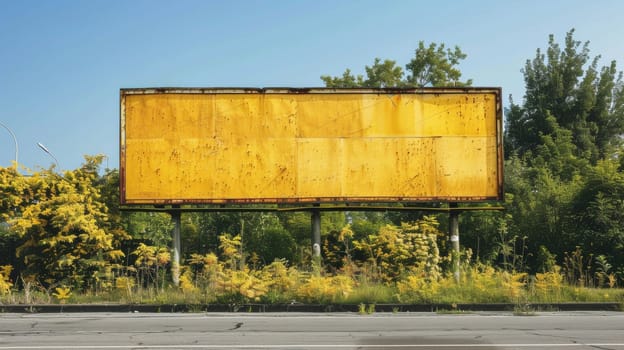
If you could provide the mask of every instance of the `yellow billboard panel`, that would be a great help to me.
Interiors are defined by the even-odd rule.
[[[120,150],[121,202],[126,204],[356,202],[419,201],[478,201],[502,198],[502,125],[501,92],[499,88],[439,89],[122,89]]]

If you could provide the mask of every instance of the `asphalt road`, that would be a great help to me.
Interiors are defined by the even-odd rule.
[[[541,313],[531,316],[514,316],[509,313],[482,313],[443,315],[427,313],[377,313],[370,316],[347,313],[335,314],[150,314],[135,313],[117,314],[0,314],[0,350],[11,349],[480,349],[624,349],[624,313],[610,312],[576,312],[572,313]]]

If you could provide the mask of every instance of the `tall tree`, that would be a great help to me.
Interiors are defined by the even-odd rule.
[[[589,42],[582,43],[574,39],[574,29],[567,33],[563,48],[556,42],[553,35],[549,36],[548,47],[545,53],[538,49],[535,58],[527,61],[523,70],[526,89],[524,104],[520,106],[512,103],[507,112],[506,137],[507,154],[516,153],[522,156],[528,152],[534,152],[543,142],[544,135],[555,138],[559,127],[571,132],[575,155],[589,160],[594,164],[600,159],[609,156],[621,143],[620,135],[624,132],[624,96],[622,80],[622,72],[617,72],[615,60],[609,65],[598,69],[599,56],[591,58],[589,52]]]
[[[466,86],[472,84],[472,80],[461,81],[461,72],[458,67],[459,63],[467,57],[457,45],[452,49],[447,49],[444,44],[431,43],[427,46],[421,40],[414,56],[406,66],[406,70],[411,73],[406,77],[403,69],[396,65],[396,61],[385,59],[375,58],[372,66],[365,66],[366,78],[362,75],[354,75],[350,69],[346,69],[342,76],[334,76],[324,75],[320,77],[328,88],[354,88],[359,87],[376,88],[399,87],[420,87],[431,86],[435,87],[454,86]]]
[[[326,75],[321,76],[321,80],[323,80],[327,88],[351,88],[362,87],[364,84],[363,75],[354,76],[350,69],[346,69],[341,77],[334,77]]]
[[[367,75],[367,79],[365,80],[363,85],[367,87],[376,88],[397,87],[402,85],[403,71],[401,67],[397,66],[395,61],[386,59],[382,63],[379,58],[376,58],[372,66],[366,66],[365,69]]]
[[[603,255],[619,266],[624,262],[618,258],[623,247],[622,220],[621,216],[623,188],[620,171],[622,144],[621,137],[624,132],[624,107],[622,73],[617,71],[615,61],[604,67],[599,67],[600,56],[590,57],[589,42],[582,43],[574,39],[574,30],[570,30],[561,46],[550,34],[546,51],[538,49],[535,58],[526,61],[523,71],[526,90],[522,105],[512,102],[506,113],[505,140],[506,154],[505,173],[505,190],[514,200],[505,204],[512,215],[508,226],[514,235],[527,236],[531,252],[545,251],[554,253],[560,261],[578,246],[586,254]],[[539,268],[539,260],[533,266]]]
[[[360,87],[377,88],[394,87],[401,86],[404,73],[401,67],[397,66],[395,61],[386,59],[382,62],[380,58],[375,58],[374,62],[372,66],[365,66],[366,75],[366,79],[361,75],[354,76],[350,69],[346,69],[341,77],[333,77],[325,75],[321,77],[327,87],[334,88],[353,88]]]
[[[457,45],[452,49],[446,48],[444,44],[437,45],[436,43],[432,43],[426,46],[424,42],[420,41],[414,57],[405,67],[411,74],[407,76],[406,84],[416,87],[434,86],[432,87],[451,86],[468,86],[472,84],[472,80],[460,81],[461,76],[461,72],[457,67],[461,61],[468,57]]]

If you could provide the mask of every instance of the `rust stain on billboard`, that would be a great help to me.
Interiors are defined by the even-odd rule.
[[[124,204],[203,203],[362,202],[409,201],[479,201],[502,198],[502,125],[501,92],[498,88],[425,89],[408,90],[384,89],[185,89],[121,89],[120,151],[121,200]]]

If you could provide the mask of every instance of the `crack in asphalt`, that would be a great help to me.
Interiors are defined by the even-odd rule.
[[[236,330],[242,327],[244,323],[242,322],[238,322],[240,323],[236,323],[234,327],[230,329],[227,329],[231,331],[232,330]]]
[[[532,332],[525,332],[528,334],[541,337],[558,339],[565,340],[569,341],[574,344],[581,344],[581,345],[596,349],[605,350],[615,350],[612,348],[608,348],[603,346],[591,344],[588,344],[584,342],[581,342],[577,340],[570,336],[562,336],[547,334],[542,334],[538,332],[533,330]]]

